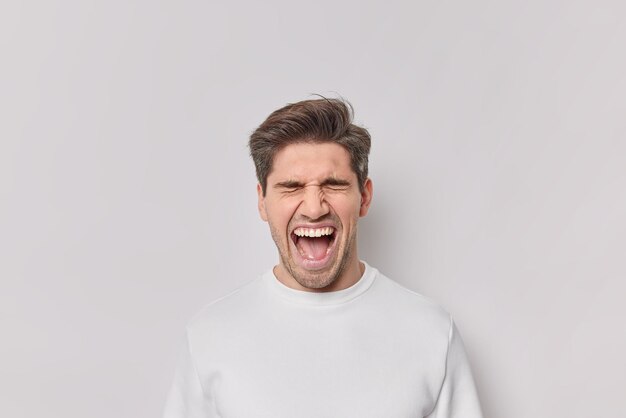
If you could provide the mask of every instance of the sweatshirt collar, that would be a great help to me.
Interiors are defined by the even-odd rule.
[[[283,298],[299,304],[324,306],[322,305],[333,305],[345,303],[365,293],[373,283],[378,271],[361,260],[365,266],[364,273],[356,283],[349,287],[341,290],[328,292],[313,292],[293,289],[285,285],[276,278],[272,268],[263,275],[264,281],[268,283],[270,290]]]

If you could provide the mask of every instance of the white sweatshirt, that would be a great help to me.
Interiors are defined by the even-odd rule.
[[[322,293],[294,290],[280,283],[271,271],[202,309],[188,324],[186,339],[172,388],[165,407],[164,418],[350,418],[481,418],[481,411],[461,338],[449,314],[428,299],[397,284],[366,264],[365,273],[355,285],[339,291]]]

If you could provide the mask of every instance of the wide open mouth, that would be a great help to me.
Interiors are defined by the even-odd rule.
[[[291,237],[301,257],[306,260],[315,261],[323,260],[330,252],[333,248],[333,244],[336,238],[336,229],[330,225],[325,227],[312,228],[298,227],[292,232]]]

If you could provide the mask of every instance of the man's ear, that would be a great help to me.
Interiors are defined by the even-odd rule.
[[[258,209],[260,216],[263,221],[267,222],[267,215],[265,207],[265,197],[263,196],[263,192],[261,184],[257,184],[258,205]]]
[[[363,190],[361,193],[361,203],[359,212],[359,216],[362,217],[366,215],[369,209],[372,200],[373,194],[373,185],[371,179],[367,178],[363,186]]]

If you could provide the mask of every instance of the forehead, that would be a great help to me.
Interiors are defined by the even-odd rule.
[[[288,145],[274,155],[272,170],[268,178],[279,180],[290,179],[303,181],[320,179],[330,177],[340,177],[347,178],[353,173],[350,162],[350,156],[347,150],[343,147],[335,143],[324,142],[322,143],[296,143]]]

